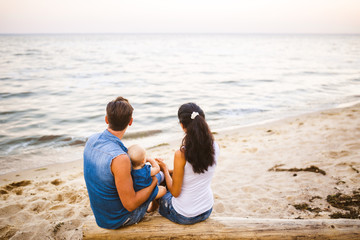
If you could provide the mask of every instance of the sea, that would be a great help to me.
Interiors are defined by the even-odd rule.
[[[84,144],[90,135],[105,130],[107,126],[104,120],[106,104],[118,96],[126,97],[134,108],[134,123],[128,130],[123,140],[126,145],[138,143],[148,148],[184,137],[177,119],[177,110],[182,103],[195,102],[205,111],[207,121],[213,131],[238,128],[325,109],[338,107],[360,101],[360,35],[214,34],[35,34],[31,35],[0,35],[0,175],[11,172],[82,159]]]

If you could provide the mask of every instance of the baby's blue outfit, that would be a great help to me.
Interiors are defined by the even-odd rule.
[[[133,187],[136,192],[142,189],[151,185],[152,181],[151,172],[151,167],[153,167],[149,164],[145,164],[141,169],[132,169],[131,173],[133,180]],[[154,190],[150,196],[149,199],[154,199],[156,196],[158,192],[158,186],[156,186]],[[160,172],[155,175],[157,177],[158,181],[157,185],[161,184],[162,178]]]
[[[140,169],[132,169],[131,174],[133,178],[133,186],[135,191],[138,191],[146,187],[150,186],[152,182],[151,173],[151,166],[152,165],[146,164]]]

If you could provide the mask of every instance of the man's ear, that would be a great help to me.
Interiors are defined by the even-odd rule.
[[[107,115],[106,114],[105,119],[106,124],[109,124]]]
[[[132,117],[129,123],[129,126],[131,126],[133,122],[133,118]]]

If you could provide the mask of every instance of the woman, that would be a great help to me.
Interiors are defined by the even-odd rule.
[[[163,216],[174,222],[181,224],[193,224],[207,219],[211,214],[214,201],[211,186],[211,182],[215,169],[218,157],[219,147],[214,141],[213,136],[205,120],[205,116],[203,111],[200,107],[193,103],[182,104],[178,111],[178,117],[182,128],[185,133],[180,149],[175,152],[174,161],[174,170],[170,171],[165,163],[160,160],[158,162],[164,174],[168,192],[160,200],[159,213]],[[169,173],[172,172],[172,177]]]

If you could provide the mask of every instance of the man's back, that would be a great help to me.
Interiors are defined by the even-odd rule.
[[[107,130],[103,131],[105,132],[92,135],[87,141],[84,152],[84,176],[90,200],[91,207],[95,216],[97,224],[101,227],[111,229],[119,228],[127,219],[130,215],[130,212],[125,209],[120,200],[116,187],[113,175],[111,171],[111,164],[113,159],[122,154],[126,154],[127,150],[125,146],[122,143],[120,139],[113,135]]]

